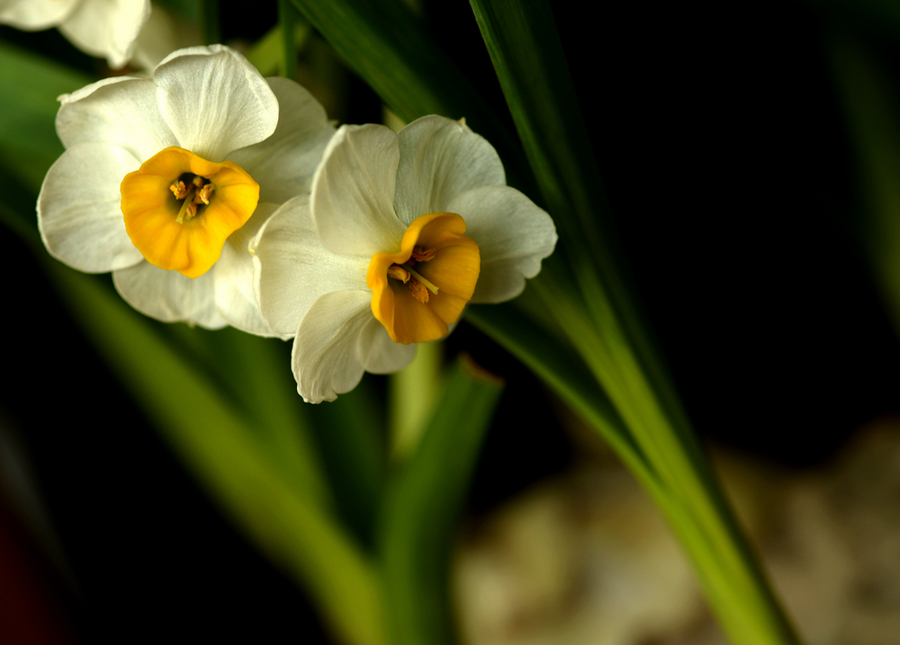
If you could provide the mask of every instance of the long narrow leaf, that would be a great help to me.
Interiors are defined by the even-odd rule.
[[[421,23],[402,0],[293,0],[294,4],[347,62],[379,95],[386,105],[406,123],[426,115],[438,114],[452,118],[465,118],[475,131],[490,138],[491,142],[504,153],[510,175],[521,177],[528,171],[517,166],[519,146],[512,135],[487,106],[467,78],[436,46]]]
[[[712,471],[695,438],[629,291],[606,237],[611,227],[601,225],[608,216],[587,135],[549,5],[541,0],[472,0],[473,8],[538,183],[561,230],[561,244],[581,294],[580,303],[539,281],[540,293],[614,405],[623,422],[661,479],[662,490],[649,487],[672,523],[695,564],[708,597],[733,641],[750,644],[796,642],[796,637],[760,571],[746,540],[736,525]]]
[[[140,316],[98,286],[91,278],[49,260],[51,274],[81,325],[162,430],[165,437],[223,507],[275,562],[280,562],[310,592],[337,633],[352,645],[381,645],[385,644],[378,582],[369,562],[327,512],[287,481],[279,477],[279,468],[271,463],[254,440],[250,421],[216,391],[202,374],[158,338]]]
[[[420,444],[390,484],[385,495],[380,533],[388,627],[394,645],[437,645],[454,642],[452,623],[449,612],[448,573],[453,533],[482,441],[502,389],[497,382],[474,378],[458,363],[451,372]]]

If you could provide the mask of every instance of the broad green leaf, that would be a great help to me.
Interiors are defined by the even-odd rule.
[[[458,362],[451,371],[419,445],[391,480],[385,494],[381,520],[380,541],[388,628],[393,645],[435,645],[454,643],[453,626],[449,610],[448,572],[454,532],[483,439],[502,389],[496,381],[475,377]]]

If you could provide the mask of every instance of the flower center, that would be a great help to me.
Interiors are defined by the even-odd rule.
[[[121,185],[121,206],[128,235],[147,261],[164,269],[177,271],[191,278],[200,277],[214,265],[228,236],[246,223],[255,210],[259,196],[259,186],[239,165],[228,161],[217,163],[208,161],[182,148],[170,147],[151,157],[137,171],[127,174]]]
[[[373,315],[384,325],[393,341],[404,344],[435,340],[448,334],[449,326],[457,321],[467,302],[471,299],[480,271],[480,254],[477,244],[465,234],[466,226],[462,217],[454,213],[434,213],[419,217],[407,228],[397,252],[382,252],[373,256],[367,274],[367,284],[373,290],[372,305]]]

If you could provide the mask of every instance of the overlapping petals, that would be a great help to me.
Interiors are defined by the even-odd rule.
[[[313,181],[312,195],[287,201],[262,227],[250,245],[256,267],[255,286],[264,319],[280,334],[295,334],[292,364],[300,395],[309,402],[331,400],[355,387],[364,372],[387,373],[400,369],[413,359],[415,343],[445,333],[467,302],[502,302],[521,293],[526,279],[539,273],[541,260],[553,251],[557,237],[551,218],[519,192],[506,186],[502,163],[488,142],[458,122],[434,116],[418,120],[396,134],[381,126],[342,126],[330,143]]]
[[[192,47],[171,54],[155,69],[151,78],[121,77],[100,81],[63,98],[56,129],[67,150],[47,173],[38,202],[39,229],[50,253],[72,267],[89,272],[113,271],[115,285],[124,298],[141,312],[167,322],[182,321],[214,329],[229,324],[259,335],[277,335],[262,321],[252,286],[252,259],[247,250],[247,242],[279,204],[309,189],[314,169],[334,131],[320,105],[298,84],[282,79],[264,79],[241,55],[224,46]],[[138,247],[129,237],[123,216],[124,205],[142,214],[140,193],[148,182],[122,182],[167,149],[182,149],[191,161],[178,171],[184,174],[151,182],[158,195],[147,202],[149,222],[180,214],[214,228],[195,226],[196,237],[186,241],[178,236],[181,252],[205,243],[199,262],[174,260],[167,249],[139,247],[141,238],[153,242],[155,235],[138,233]],[[209,234],[219,223],[203,219],[233,213],[232,176],[238,170],[258,184],[259,206],[254,195],[239,200],[248,211],[227,225],[234,231]],[[180,195],[175,184],[184,178],[189,185]],[[198,190],[189,184],[195,172]],[[204,192],[198,187],[213,182]],[[160,230],[172,227],[163,221]]]

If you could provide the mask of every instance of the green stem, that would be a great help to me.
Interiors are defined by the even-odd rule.
[[[295,33],[296,11],[293,6],[291,0],[278,0],[278,10],[281,38],[282,54],[280,72],[283,77],[293,80],[297,80],[297,53],[294,34]]]

